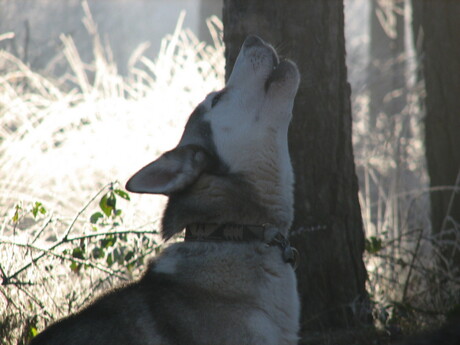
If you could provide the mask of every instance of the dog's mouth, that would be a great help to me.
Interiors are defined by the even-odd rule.
[[[271,84],[284,78],[285,75],[289,64],[287,60],[286,59],[282,59],[280,60],[278,56],[274,53],[273,56],[273,66],[272,70],[267,79],[265,83],[265,91],[267,92],[271,85]]]
[[[258,36],[249,36],[245,41],[243,45],[244,49],[249,49],[253,47],[262,48],[263,52],[262,53],[259,49],[256,55],[263,54],[266,59],[270,61],[271,58],[271,68],[267,71],[263,67],[264,73],[268,73],[267,74],[264,85],[265,93],[269,90],[273,83],[282,81],[287,78],[288,80],[290,75],[289,71],[292,70],[292,62],[286,59],[279,57],[275,49],[271,45],[267,43]]]
[[[280,58],[279,57],[274,49],[275,48],[271,48],[272,58],[272,66],[273,64],[272,70],[274,71],[276,69],[280,62]]]

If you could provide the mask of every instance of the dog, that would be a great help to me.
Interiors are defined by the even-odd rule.
[[[114,290],[97,299],[84,309],[52,325],[32,340],[31,344],[75,344],[228,345],[293,345],[298,341],[300,307],[293,264],[297,256],[287,239],[293,216],[293,173],[288,150],[288,129],[300,78],[295,62],[280,59],[273,47],[256,36],[249,36],[243,44],[228,82],[223,90],[211,93],[196,108],[190,116],[178,145],[135,173],[126,184],[126,190],[137,193],[165,194],[169,197],[162,219],[162,234],[165,240],[185,231],[184,241],[172,244],[151,261],[144,275],[137,281]]]

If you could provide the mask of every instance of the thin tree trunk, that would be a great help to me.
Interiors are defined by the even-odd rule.
[[[230,73],[242,42],[248,34],[257,34],[274,45],[283,54],[296,62],[302,75],[301,82],[294,109],[294,116],[290,132],[290,150],[296,177],[295,206],[295,219],[290,241],[300,250],[301,260],[297,271],[299,288],[302,304],[302,325],[304,331],[311,330],[319,331],[334,328],[353,326],[370,321],[365,288],[366,272],[362,259],[364,240],[358,195],[358,186],[355,174],[351,138],[350,86],[347,82],[347,72],[345,64],[344,20],[342,0],[317,1],[313,0],[265,1],[225,0],[223,16],[224,26],[224,41],[226,45],[227,77]]]
[[[434,234],[451,232],[442,237],[450,243],[443,246],[443,253],[448,265],[456,270],[456,275],[460,277],[460,251],[454,247],[460,245],[460,119],[460,1],[456,0],[433,1],[427,0],[413,0],[414,32],[414,40],[421,50],[419,54],[422,63],[426,92],[425,104],[426,108],[425,127],[425,135],[427,166],[430,179],[430,186],[435,190],[431,192],[431,210],[432,230]],[[439,190],[449,186],[448,190]]]

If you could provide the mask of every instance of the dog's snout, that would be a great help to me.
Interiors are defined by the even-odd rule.
[[[247,48],[254,46],[260,45],[264,45],[264,41],[259,37],[255,35],[250,35],[252,36],[248,36],[244,42],[244,47]]]

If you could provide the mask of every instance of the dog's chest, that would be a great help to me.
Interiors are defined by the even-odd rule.
[[[171,246],[157,261],[154,270],[160,273],[166,273],[184,285],[196,287],[197,294],[193,297],[196,301],[194,309],[182,314],[191,328],[195,338],[199,344],[282,344],[296,344],[299,324],[299,303],[294,272],[290,266],[283,261],[280,249],[276,247],[268,247],[263,244],[244,244],[182,243]]]
[[[297,336],[298,332],[300,313],[300,304],[297,289],[296,279],[293,271],[289,265],[284,263],[280,265],[272,265],[268,264],[264,269],[266,273],[260,288],[260,294],[258,300],[261,309],[256,317],[261,317],[267,319],[266,325],[273,330],[278,330],[272,336],[278,340],[275,344],[297,344],[298,338]],[[265,332],[270,331],[267,328]]]

